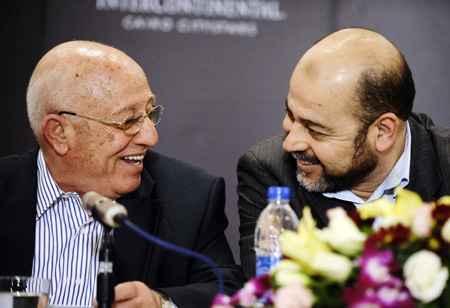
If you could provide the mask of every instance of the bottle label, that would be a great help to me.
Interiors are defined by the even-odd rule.
[[[277,254],[273,254],[275,255],[257,256],[256,259],[256,277],[269,273],[269,272],[281,259],[281,255]]]

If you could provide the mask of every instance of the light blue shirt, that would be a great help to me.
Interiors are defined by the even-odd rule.
[[[99,255],[103,231],[103,227],[91,217],[82,207],[80,198],[77,193],[73,192],[66,193],[60,189],[52,177],[47,167],[41,149],[38,155],[38,175],[35,253],[34,255],[32,276],[51,279],[51,288],[49,296],[49,306],[87,306],[92,307],[92,301],[96,294],[96,285],[99,262]]]
[[[349,190],[341,191],[333,193],[323,193],[324,196],[330,198],[335,198],[340,200],[352,202],[357,207],[365,203],[382,198],[395,203],[396,195],[395,188],[399,187],[403,188],[407,186],[409,182],[409,176],[411,156],[411,134],[409,124],[407,121],[405,144],[403,153],[386,179],[376,189],[367,201],[365,201],[353,193]]]

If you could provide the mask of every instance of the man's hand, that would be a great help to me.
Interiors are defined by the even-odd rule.
[[[161,299],[159,294],[147,287],[144,283],[137,281],[132,281],[119,284],[114,288],[115,297],[115,301],[113,305],[114,308],[139,308],[143,307],[154,308],[161,308]],[[94,307],[98,308],[98,303],[96,299],[94,299]]]

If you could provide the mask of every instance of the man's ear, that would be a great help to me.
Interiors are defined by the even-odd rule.
[[[376,130],[376,141],[375,145],[378,152],[382,153],[391,150],[395,144],[399,133],[400,121],[397,116],[393,113],[384,113],[374,122],[373,126]]]
[[[48,114],[44,119],[42,123],[42,128],[43,134],[45,139],[48,143],[54,150],[57,154],[61,155],[65,155],[67,152],[69,147],[66,132],[66,128],[64,124],[68,122],[60,115],[54,114]]]

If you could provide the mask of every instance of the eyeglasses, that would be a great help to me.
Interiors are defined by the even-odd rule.
[[[110,120],[101,119],[99,118],[82,115],[77,114],[73,112],[66,111],[62,111],[57,114],[59,115],[66,114],[80,117],[93,120],[100,122],[104,124],[117,126],[122,128],[123,132],[128,135],[133,135],[138,133],[141,129],[143,125],[145,118],[148,117],[152,121],[155,126],[160,122],[164,108],[162,105],[156,105],[147,113],[141,112],[135,113],[128,116],[121,122]]]

